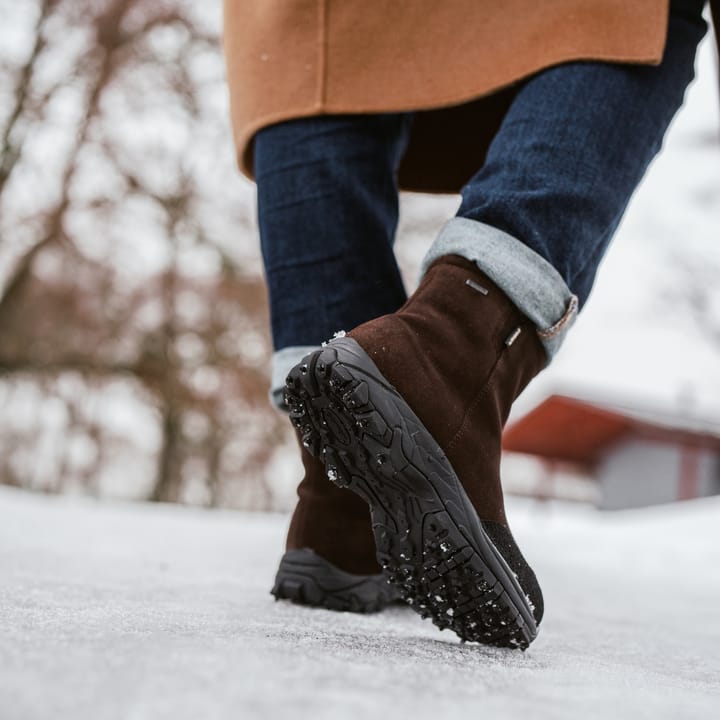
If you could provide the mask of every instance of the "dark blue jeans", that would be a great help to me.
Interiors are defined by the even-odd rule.
[[[524,82],[490,147],[486,162],[463,188],[458,216],[494,226],[522,242],[554,267],[581,304],[587,299],[600,261],[633,192],[660,146],[670,121],[682,103],[687,86],[693,78],[696,47],[707,27],[701,16],[704,0],[679,0],[672,3],[667,46],[660,66],[638,66],[593,62],[568,63],[543,71]],[[272,330],[275,349],[319,344],[339,329],[350,329],[361,322],[398,309],[406,297],[392,248],[398,217],[396,171],[405,147],[413,117],[411,113],[372,115],[324,116],[285,122],[261,130],[254,141],[261,243],[270,300]]]

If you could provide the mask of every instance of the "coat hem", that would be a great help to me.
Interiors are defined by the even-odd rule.
[[[382,114],[431,110],[440,110],[473,102],[510,87],[552,67],[572,62],[605,62],[615,64],[648,65],[658,65],[662,59],[663,46],[659,52],[641,56],[621,56],[614,54],[588,56],[574,53],[554,59],[550,62],[534,66],[503,81],[484,88],[476,88],[467,92],[453,93],[438,99],[436,95],[430,102],[416,99],[396,103],[388,102],[386,98],[381,98],[382,105],[338,103],[328,102],[321,93],[306,107],[289,109],[260,116],[255,121],[244,126],[243,132],[236,142],[238,168],[251,181],[255,180],[252,158],[254,136],[262,128],[285,121],[315,116],[335,114]],[[326,73],[325,62],[320,62],[319,75]],[[440,190],[437,194],[451,194]],[[401,188],[412,191],[413,187]]]

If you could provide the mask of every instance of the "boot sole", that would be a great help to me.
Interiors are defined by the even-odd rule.
[[[419,419],[355,340],[342,336],[309,355],[287,375],[286,394],[291,420],[302,433],[303,443],[312,454],[323,459],[329,480],[362,496],[370,507],[378,561],[404,600],[441,629],[450,628],[462,639],[494,646],[527,648],[538,633],[531,604],[513,573],[485,531],[446,456]]]
[[[370,575],[356,575],[345,572],[309,549],[288,550],[281,560],[271,594],[278,600],[287,599],[294,603],[308,606],[325,608],[329,610],[362,613],[371,613],[380,611],[390,604],[400,600],[397,590],[389,584],[387,578],[382,574]]]

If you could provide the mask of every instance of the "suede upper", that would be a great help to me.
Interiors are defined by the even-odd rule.
[[[321,460],[312,456],[302,445],[297,435],[305,474],[297,489],[299,499],[291,520],[286,543],[286,550],[310,549],[343,571],[358,575],[374,575],[382,572],[375,556],[376,552],[368,506],[358,495],[345,489],[341,489],[327,479],[324,466]]]
[[[510,568],[514,571],[521,586],[531,602],[534,617],[537,624],[541,623],[544,613],[544,601],[540,587],[534,572],[527,562],[522,554],[509,529],[505,526],[492,522],[486,521],[482,523],[483,528]]]
[[[516,308],[498,287],[471,262],[459,256],[443,256],[430,266],[417,290],[399,311],[360,325],[349,333],[371,357],[385,377],[396,389],[418,416],[446,454],[480,518],[507,526],[500,480],[501,433],[512,403],[526,385],[546,365],[546,354],[538,339],[533,323]]]

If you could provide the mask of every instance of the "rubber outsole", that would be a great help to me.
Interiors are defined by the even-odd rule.
[[[328,478],[341,487],[347,487],[365,499],[370,508],[379,563],[404,600],[441,629],[451,628],[462,640],[503,647],[527,648],[538,633],[532,605],[499,551],[490,540],[442,449],[396,390],[387,381],[372,360],[351,337],[336,338],[304,358],[287,376],[285,397],[293,424],[301,431],[305,448],[324,461]]]
[[[360,613],[370,613],[380,611],[390,604],[400,600],[397,590],[388,583],[387,579],[383,574],[369,575],[356,575],[345,572],[309,549],[288,550],[281,559],[272,593],[276,599],[287,599],[294,603],[333,610]]]

